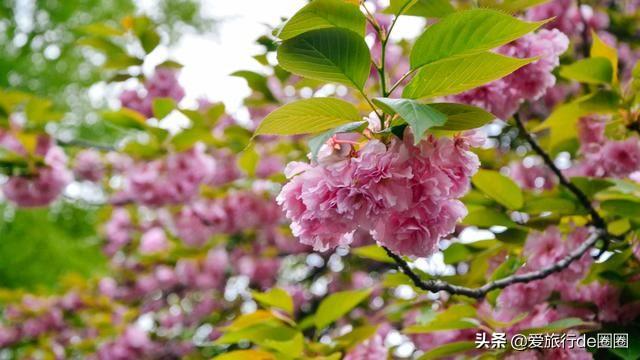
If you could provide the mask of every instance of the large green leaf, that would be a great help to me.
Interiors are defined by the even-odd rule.
[[[496,171],[481,169],[473,176],[472,181],[475,186],[488,196],[495,200],[499,203],[510,209],[520,209],[523,205],[523,193],[517,184],[512,180]]]
[[[448,0],[391,0],[390,5],[385,11],[385,13],[398,14],[402,11],[402,15],[408,15],[425,17],[430,18],[440,18],[455,12],[455,9]]]
[[[598,84],[607,84],[612,82],[613,74],[613,69],[611,63],[607,58],[601,57],[593,57],[579,60],[569,65],[562,66],[560,70],[560,75],[565,78],[574,80],[585,83]]]
[[[494,115],[478,107],[470,105],[453,103],[432,103],[428,105],[446,115],[447,119],[446,123],[442,126],[437,127],[438,130],[446,130],[457,131],[473,129],[480,127],[493,120],[496,118]]]
[[[313,79],[341,83],[359,89],[363,88],[370,71],[370,55],[369,50],[363,38],[354,32],[349,30],[338,28],[330,28],[310,31],[285,41],[278,48],[277,55],[279,63],[284,69],[296,74]]]
[[[483,52],[465,56],[450,58],[423,66],[412,79],[403,91],[403,98],[422,98],[442,96],[459,93],[479,86],[508,75],[519,68],[536,60],[536,58],[519,59],[488,52]]]
[[[315,133],[336,127],[337,126],[360,120],[358,110],[351,104],[345,101],[333,98],[313,98],[297,101],[287,104],[277,109],[265,117],[256,130],[255,135],[290,135],[311,133]]]
[[[404,99],[377,98],[372,101],[387,113],[392,115],[396,114],[406,121],[413,131],[414,137],[414,143],[417,144],[422,140],[426,131],[431,127],[444,125],[447,119],[446,115],[426,104],[422,104],[414,100]]]
[[[315,316],[315,322],[316,328],[320,329],[324,328],[348,313],[361,302],[368,298],[371,292],[371,289],[365,289],[363,290],[357,290],[338,292],[330,295],[321,302]]]
[[[292,38],[306,32],[313,30],[336,27],[348,29],[364,37],[365,26],[366,20],[356,4],[346,2],[342,0],[314,0],[301,9],[289,19],[277,35],[280,39],[285,40]]]
[[[513,13],[524,10],[530,7],[542,4],[547,2],[550,0],[478,0],[479,7],[490,8],[504,11],[508,13]]]
[[[510,42],[540,27],[545,22],[525,22],[502,12],[488,9],[473,9],[454,13],[444,18],[439,22],[431,26],[417,39],[410,56],[410,61],[412,69],[444,59],[480,53]]]

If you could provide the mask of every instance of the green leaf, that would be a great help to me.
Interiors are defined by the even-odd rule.
[[[241,153],[238,158],[238,164],[239,168],[246,172],[251,177],[255,176],[255,172],[258,164],[260,160],[260,156],[256,151],[252,143],[244,149]]]
[[[428,351],[419,358],[419,360],[424,360],[437,359],[442,358],[472,350],[476,348],[476,345],[474,341],[459,341],[445,344],[434,348]]]
[[[360,303],[370,296],[372,289],[365,289],[363,290],[356,290],[337,292],[326,297],[320,304],[315,316],[315,324],[317,329],[323,329],[332,323],[348,313]]]
[[[334,135],[340,133],[344,133],[353,131],[362,127],[368,122],[365,121],[357,121],[342,125],[327,131],[310,139],[308,143],[312,156],[313,161],[317,160],[317,156],[318,152],[322,146],[324,144]]]
[[[175,150],[180,152],[188,150],[194,146],[198,142],[202,142],[206,144],[213,143],[214,139],[213,136],[209,130],[204,128],[190,128],[181,131],[177,134],[171,139],[171,143]]]
[[[253,298],[258,302],[266,307],[272,307],[277,308],[283,310],[289,314],[293,314],[294,306],[293,301],[291,297],[288,292],[283,289],[279,288],[273,288],[268,291],[262,293],[260,292],[252,292]]]
[[[153,98],[152,108],[153,112],[155,118],[160,120],[165,117],[175,109],[177,105],[174,99],[170,98]]]
[[[494,226],[504,226],[509,228],[513,228],[519,226],[514,222],[503,212],[499,212],[493,209],[489,208],[483,208],[476,210],[470,211],[466,217],[462,221],[462,223],[468,225],[472,225],[484,228],[488,228]]]
[[[421,67],[403,91],[403,98],[422,98],[442,96],[459,93],[503,77],[524,66],[536,60],[536,58],[518,59],[488,52],[484,52],[460,57],[450,58]]]
[[[426,131],[431,127],[444,125],[447,119],[446,115],[428,105],[420,103],[414,100],[402,99],[380,98],[376,98],[372,101],[387,113],[392,115],[397,114],[409,124],[413,131],[414,137],[414,144],[418,144],[422,139]]]
[[[278,62],[284,69],[296,74],[313,79],[344,84],[362,90],[370,72],[370,55],[369,50],[363,38],[352,31],[338,28],[330,28],[311,31],[285,41],[280,46],[277,52]]]
[[[304,337],[301,332],[297,331],[290,339],[282,340],[278,340],[268,339],[258,342],[261,346],[273,349],[288,357],[299,358],[303,351],[304,345]]]
[[[447,120],[445,124],[435,129],[442,130],[458,131],[465,130],[474,129],[482,126],[496,118],[494,115],[478,107],[470,105],[453,103],[432,103],[428,105],[447,116]]]
[[[263,95],[264,99],[270,101],[276,101],[275,97],[268,86],[267,79],[264,75],[252,71],[242,70],[240,71],[232,72],[231,76],[238,77],[242,78],[246,80],[249,87],[253,90]]]
[[[500,10],[509,13],[513,13],[524,10],[530,7],[542,4],[548,2],[549,0],[489,0],[479,0],[479,7],[490,8]]]
[[[153,28],[149,28],[144,31],[140,33],[139,37],[141,44],[143,48],[147,54],[153,51],[157,46],[160,42],[160,37],[158,33]]]
[[[569,65],[563,66],[560,69],[560,75],[565,78],[574,80],[585,83],[596,84],[608,84],[612,82],[613,70],[611,63],[609,60],[603,57],[594,57],[579,60]]]
[[[568,199],[556,197],[537,197],[527,201],[522,210],[524,212],[531,214],[539,214],[545,212],[550,212],[563,215],[570,215],[576,213],[576,206],[574,202]]]
[[[361,120],[357,109],[351,104],[345,101],[333,98],[312,98],[293,102],[285,105],[277,109],[265,117],[256,130],[254,135],[291,135],[321,132],[344,124]]]
[[[276,357],[271,353],[259,350],[236,350],[216,356],[213,360],[276,360]]]
[[[610,214],[624,217],[635,218],[640,218],[640,202],[633,201],[629,200],[606,200],[601,203],[600,206],[603,210]]]
[[[441,18],[455,12],[455,9],[448,0],[391,0],[390,5],[384,12],[398,15],[404,7],[402,14],[403,15],[419,16],[429,18]]]
[[[117,111],[109,111],[103,113],[103,119],[115,125],[125,128],[140,130],[143,130],[147,128],[146,119],[143,115],[133,110],[127,108],[123,108]]]
[[[530,328],[522,330],[521,333],[527,335],[527,334],[548,333],[557,333],[562,332],[568,329],[580,326],[591,326],[595,324],[586,322],[579,318],[566,318],[551,323],[547,325],[540,327]]]
[[[472,183],[485,194],[499,203],[510,209],[516,210],[522,208],[524,201],[522,191],[514,181],[496,171],[481,169],[472,177]]]
[[[474,253],[471,249],[464,244],[460,243],[454,243],[449,246],[443,251],[444,261],[447,264],[454,264],[463,261],[467,260]]]
[[[601,57],[605,58],[609,60],[613,71],[612,76],[612,84],[618,84],[618,58],[617,49],[610,46],[600,39],[599,35],[594,31],[591,32],[593,42],[590,51],[590,55],[592,58]]]
[[[394,260],[389,257],[383,248],[379,246],[374,244],[374,245],[363,246],[352,249],[351,252],[357,256],[377,261],[387,263],[394,263]]]
[[[358,344],[366,340],[375,334],[379,326],[371,325],[366,325],[355,328],[350,332],[339,337],[334,340],[338,345],[340,347],[344,349],[349,350],[354,347]]]
[[[439,22],[431,26],[417,39],[410,56],[411,69],[413,69],[445,59],[481,53],[512,41],[536,29],[546,22],[525,22],[499,11],[487,9],[473,9],[454,13],[444,18]],[[496,64],[496,68],[501,67]]]
[[[617,112],[620,98],[616,93],[608,91],[600,91],[581,97],[569,103],[556,107],[546,120],[540,125],[533,129],[534,132],[549,129],[551,134],[548,145],[551,150],[558,145],[566,141],[576,137],[576,125],[580,117],[591,114],[607,114]]]
[[[316,0],[311,2],[301,9],[289,19],[277,35],[280,39],[285,40],[289,39],[309,31],[334,27],[348,29],[364,37],[366,20],[356,4],[349,3],[342,0]]]

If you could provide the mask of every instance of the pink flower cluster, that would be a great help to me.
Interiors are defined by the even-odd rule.
[[[497,302],[499,311],[506,319],[510,319],[540,303],[544,302],[554,290],[559,291],[569,289],[585,276],[592,262],[591,256],[587,253],[575,261],[565,270],[541,280],[524,283],[518,283],[504,289],[498,298]],[[588,238],[588,230],[584,228],[574,228],[570,234],[565,239],[560,231],[554,227],[550,227],[543,232],[531,234],[526,241],[523,253],[527,261],[525,265],[518,273],[524,273],[539,270],[551,266],[566,256]]]
[[[199,192],[199,186],[211,176],[215,162],[205,151],[205,148],[199,144],[188,151],[172,154],[163,159],[158,159],[148,162],[142,162],[134,165],[126,172],[125,187],[125,193],[118,196],[149,206],[159,206],[187,201],[193,198]]]
[[[212,236],[216,234],[233,234],[252,229],[268,230],[281,222],[282,213],[272,198],[267,198],[263,195],[252,191],[235,191],[223,198],[198,201],[191,205],[183,207],[175,219],[174,227],[178,237],[190,246],[201,246]]]
[[[120,95],[120,99],[122,106],[136,111],[149,118],[153,116],[153,109],[152,111],[153,100],[157,98],[170,98],[178,102],[185,96],[184,90],[178,82],[175,71],[165,68],[157,68],[153,76],[146,81],[144,85],[145,89],[144,94],[141,95],[139,91],[135,90],[126,90]]]
[[[497,49],[500,54],[518,58],[540,57],[540,59],[517,70],[510,75],[477,88],[447,98],[451,101],[465,103],[481,107],[502,119],[507,119],[515,113],[523,102],[536,100],[542,97],[548,89],[555,85],[556,80],[551,71],[559,65],[559,56],[568,49],[569,39],[561,32],[555,29],[551,30],[544,29],[534,34],[527,35]]]
[[[518,161],[513,163],[509,166],[509,176],[524,189],[539,189],[548,190],[553,188],[556,182],[556,178],[552,171],[544,164],[540,163],[536,163],[522,162]]]
[[[590,116],[581,118],[578,124],[578,133],[581,144],[580,151],[582,158],[571,168],[567,171],[567,175],[574,176],[607,177],[624,178],[639,170],[640,170],[640,142],[637,137],[631,137],[625,140],[614,141],[607,139],[604,133],[606,124],[603,118]]]
[[[18,176],[11,176],[2,189],[6,198],[21,207],[33,207],[46,206],[56,199],[72,179],[72,175],[66,167],[67,159],[63,150],[56,146],[51,138],[45,135],[38,136],[36,147],[33,155],[43,158],[43,165],[38,167],[33,174]],[[28,156],[26,149],[11,135],[0,131],[0,146],[24,156]]]
[[[544,26],[549,29],[557,29],[570,36],[581,36],[585,28],[585,23],[587,27],[587,33],[591,30],[599,30],[607,28],[609,24],[609,19],[606,13],[594,11],[592,7],[588,5],[582,5],[579,10],[574,1],[568,0],[553,0],[527,10],[525,17],[529,20],[538,21],[554,18]]]
[[[283,188],[277,199],[292,223],[291,229],[301,242],[322,251],[352,242],[354,232],[359,229],[370,231],[379,243],[403,255],[424,256],[436,252],[439,239],[453,232],[457,221],[466,215],[466,208],[458,199],[468,190],[470,178],[480,166],[477,156],[469,151],[470,144],[477,144],[474,137],[457,136],[453,139],[429,137],[414,147],[411,134],[407,132],[403,141],[395,140],[388,146],[376,140],[369,141],[358,151],[342,148],[333,151],[325,144],[325,152],[316,164],[290,163],[287,167],[287,175],[291,180]]]

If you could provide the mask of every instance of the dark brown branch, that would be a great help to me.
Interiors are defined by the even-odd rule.
[[[537,271],[533,271],[522,274],[513,275],[490,282],[478,288],[470,288],[451,284],[441,280],[422,280],[409,266],[402,258],[385,247],[384,248],[388,255],[395,261],[398,268],[411,279],[415,286],[423,290],[434,292],[445,291],[453,295],[462,295],[474,298],[482,298],[491,291],[504,288],[517,283],[525,283],[537,280],[543,279],[552,274],[566,269],[572,262],[582,257],[598,240],[602,235],[601,230],[597,229],[587,240],[561,260],[550,266]]]
[[[568,189],[578,200],[581,204],[589,213],[592,219],[593,225],[599,229],[606,231],[606,224],[603,218],[599,214],[585,193],[580,190],[577,186],[567,179],[560,169],[555,164],[553,160],[540,146],[530,133],[526,129],[519,115],[517,114],[513,116],[520,133],[531,147],[543,160],[546,165],[557,177],[561,185]],[[608,233],[605,237],[609,238]]]

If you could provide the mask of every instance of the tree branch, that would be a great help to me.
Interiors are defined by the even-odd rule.
[[[498,289],[502,289],[517,283],[527,283],[536,280],[543,279],[552,274],[566,269],[572,262],[582,257],[598,240],[602,236],[602,232],[599,228],[595,230],[588,239],[562,259],[550,266],[537,271],[533,271],[522,274],[516,274],[490,282],[478,288],[470,288],[451,284],[441,280],[422,280],[409,266],[401,257],[385,247],[383,247],[387,253],[395,262],[400,271],[401,271],[411,279],[415,286],[423,290],[434,292],[445,291],[453,295],[462,295],[474,298],[482,298],[491,291]]]

